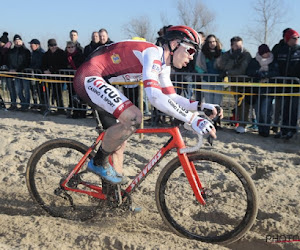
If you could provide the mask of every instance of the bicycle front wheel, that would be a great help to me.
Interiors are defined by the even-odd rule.
[[[52,216],[75,220],[85,220],[91,218],[95,215],[96,208],[100,201],[85,194],[63,190],[60,185],[67,177],[88,149],[88,147],[83,144],[73,140],[67,139],[56,139],[47,142],[38,147],[33,153],[29,160],[26,171],[26,181],[28,189],[32,197],[46,212]],[[70,180],[72,187],[76,188],[79,182],[80,175],[76,175]],[[86,163],[84,163],[79,173],[86,169]],[[90,158],[93,156],[90,153]]]
[[[242,167],[228,157],[218,153],[204,151],[188,154],[189,160],[193,162],[203,187],[202,192],[207,205],[202,205],[197,201],[178,158],[172,159],[161,172],[157,182],[155,191],[156,201],[159,212],[164,220],[176,234],[189,238],[205,242],[225,244],[229,244],[239,239],[250,229],[254,222],[257,214],[257,197],[254,185],[250,177]]]

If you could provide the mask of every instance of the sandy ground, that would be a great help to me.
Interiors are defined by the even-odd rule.
[[[0,157],[1,161],[0,184],[0,249],[244,249],[300,249],[300,242],[294,241],[290,243],[276,243],[270,238],[280,236],[282,240],[288,239],[288,235],[292,235],[296,239],[300,240],[300,205],[299,201],[300,185],[300,135],[287,142],[272,137],[262,138],[254,132],[240,135],[236,134],[233,129],[225,127],[218,131],[218,139],[212,147],[205,145],[206,149],[220,152],[233,158],[243,166],[252,178],[256,186],[259,198],[259,210],[256,222],[250,231],[239,241],[227,246],[208,244],[180,237],[174,234],[163,222],[157,210],[154,199],[155,181],[159,170],[144,181],[132,198],[143,210],[138,214],[130,214],[103,219],[95,218],[87,222],[81,222],[51,217],[44,213],[31,198],[26,186],[25,173],[27,162],[34,149],[47,140],[64,137],[79,140],[85,144],[90,145],[97,135],[95,128],[96,122],[91,118],[77,120],[68,119],[63,116],[54,116],[42,117],[39,113],[6,112],[0,109]],[[167,137],[159,137],[150,135],[141,141],[136,135],[129,141],[128,152],[139,149],[139,153],[149,155],[154,154],[158,146],[166,141]],[[129,176],[134,175],[135,169],[127,167],[124,172]],[[127,153],[125,163],[134,159],[133,155]]]

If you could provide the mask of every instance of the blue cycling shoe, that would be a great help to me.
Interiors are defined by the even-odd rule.
[[[107,169],[102,166],[98,166],[94,165],[93,160],[93,159],[89,161],[87,168],[90,171],[98,175],[105,180],[113,184],[120,184],[122,181],[122,177],[118,174],[117,173],[114,168],[110,165],[109,166]]]

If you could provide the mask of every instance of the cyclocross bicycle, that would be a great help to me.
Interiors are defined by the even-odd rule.
[[[209,151],[200,150],[203,138],[199,136],[197,145],[191,148],[187,148],[178,127],[170,128],[154,128],[138,129],[135,133],[154,134],[170,134],[170,139],[157,152],[125,189],[120,185],[111,185],[90,172],[86,171],[88,161],[95,156],[96,149],[100,144],[105,132],[100,133],[94,143],[89,147],[77,141],[69,139],[55,139],[46,142],[36,148],[30,158],[27,166],[26,175],[27,186],[32,197],[46,212],[52,216],[70,219],[85,220],[89,219],[104,209],[110,210],[117,209],[130,210],[132,204],[131,199],[132,193],[167,154],[171,150],[177,150],[177,156],[165,165],[157,178],[155,190],[155,197],[158,211],[164,221],[174,233],[180,236],[211,243],[228,244],[240,239],[252,226],[256,218],[258,207],[256,191],[253,182],[243,167],[232,159],[222,154]],[[98,181],[86,181],[86,176],[97,178]]]

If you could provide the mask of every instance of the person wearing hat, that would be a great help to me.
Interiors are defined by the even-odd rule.
[[[66,53],[61,49],[57,46],[57,44],[56,40],[52,38],[48,40],[48,49],[43,56],[42,61],[42,70],[44,74],[58,74],[60,69],[66,69],[67,67],[67,60]],[[58,108],[57,113],[65,114],[64,113],[63,106],[62,91],[62,84],[60,83],[51,83],[50,86],[52,90],[52,100],[55,100]]]
[[[282,106],[282,98],[279,96],[275,96],[275,103],[274,107],[276,111],[274,114],[274,119],[273,123],[276,125],[278,125],[280,121],[281,112]],[[273,51],[272,52],[275,59],[276,61],[277,59],[278,52],[281,47],[285,45],[284,37],[286,32],[292,28],[287,28],[282,31],[282,39],[278,42],[280,43],[275,44],[271,51]],[[278,126],[273,126],[272,129],[274,133],[277,133],[279,128]]]
[[[42,60],[43,54],[46,52],[41,48],[40,41],[37,39],[33,39],[28,43],[30,44],[31,52],[31,62],[29,67],[32,69],[34,73],[41,73]],[[39,82],[35,81],[31,81],[31,90],[32,98],[34,103],[32,107],[30,108],[35,109],[39,108],[38,103],[38,99],[39,97],[40,104],[45,104],[44,99],[43,90],[42,86]]]
[[[280,47],[282,47],[285,43],[284,37],[286,32],[292,28],[287,28],[283,30],[282,33],[282,39],[276,44],[274,46],[271,51],[272,51],[273,54],[276,59],[277,57],[278,51]]]
[[[37,39],[33,39],[29,42],[30,46],[31,50],[32,50],[31,55],[31,61],[30,68],[35,69],[41,69],[42,65],[42,60],[43,54],[46,52],[41,48],[40,41]]]
[[[280,76],[285,77],[295,77],[300,78],[300,45],[298,45],[298,41],[300,36],[296,30],[290,29],[285,33],[284,38],[285,44],[279,48],[277,58],[279,69]],[[292,138],[296,131],[297,122],[298,116],[298,108],[299,96],[284,96],[283,101],[282,121],[282,125],[294,127],[292,128],[281,128],[280,132],[275,135],[275,138],[281,138],[288,139]],[[299,87],[287,88],[286,86],[283,90],[283,94],[294,93],[299,93]],[[298,82],[294,82],[298,84]]]
[[[7,59],[8,51],[10,48],[12,44],[9,40],[8,38],[8,34],[7,32],[3,32],[3,34],[0,38],[0,70],[7,70]]]
[[[3,32],[3,34],[0,38],[0,70],[5,71],[7,70],[7,57],[8,51],[12,44],[10,41],[9,43],[8,34],[7,32]],[[0,93],[0,108],[6,109],[6,107],[3,99]],[[6,78],[2,78],[1,81],[3,86],[6,86]]]
[[[249,76],[254,78],[253,81],[256,82],[267,83],[269,82],[269,78],[274,77],[279,75],[279,71],[277,62],[274,59],[273,53],[270,50],[267,44],[261,44],[258,48],[256,55],[250,62],[245,73]],[[253,93],[255,93],[259,96],[254,96],[253,103],[256,107],[256,118],[258,119],[258,123],[269,124],[271,123],[272,113],[272,102],[275,96],[264,95],[267,93],[273,93],[275,88],[269,87],[257,87],[253,89]],[[268,137],[270,133],[270,126],[258,125],[259,136]],[[257,123],[256,119],[254,122]]]
[[[8,55],[8,67],[10,72],[22,72],[24,69],[29,67],[31,59],[30,52],[24,45],[22,39],[20,35],[16,34],[13,39],[14,47],[9,50]],[[13,81],[9,77],[8,84],[8,88],[10,93],[11,101],[11,106],[8,110],[13,110],[17,109],[16,100],[17,94],[21,102],[21,110],[24,111],[28,110],[30,103],[30,83],[28,80],[24,80],[17,77]]]

